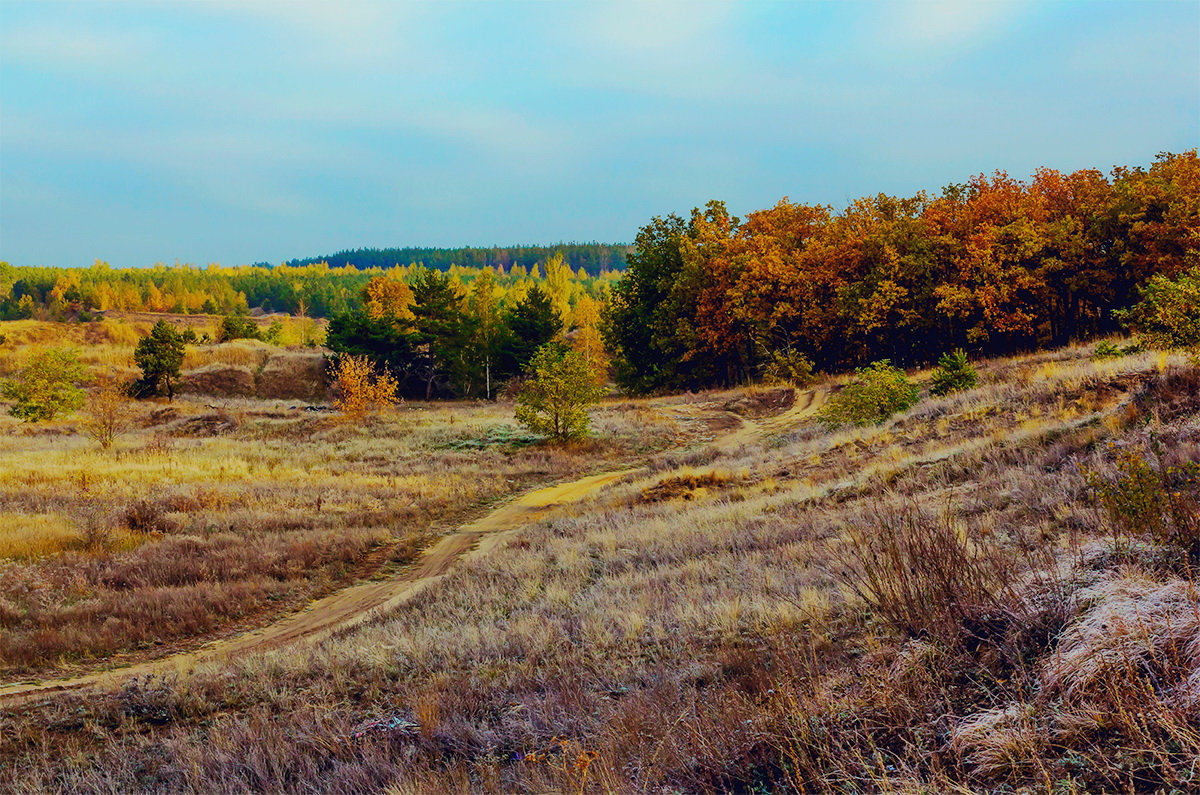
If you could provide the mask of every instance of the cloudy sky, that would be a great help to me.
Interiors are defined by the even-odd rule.
[[[85,265],[97,257],[125,267],[165,262],[273,262],[360,246],[496,244],[572,240],[628,241],[649,217],[724,198],[736,213],[771,205],[781,197],[838,205],[867,192],[911,193],[1000,168],[1023,177],[1042,164],[1061,169],[1149,163],[1157,152],[1189,149],[1200,143],[1200,2],[961,0],[871,2],[656,0],[414,2],[410,0],[0,0],[0,258],[18,264]]]

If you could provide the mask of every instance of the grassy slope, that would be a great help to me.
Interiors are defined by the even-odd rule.
[[[1113,539],[1087,488],[1082,467],[1112,474],[1110,441],[1136,451],[1159,437],[1168,465],[1200,458],[1200,377],[1180,359],[1148,354],[1096,363],[1078,349],[988,363],[981,388],[923,403],[878,428],[828,433],[809,423],[760,443],[692,449],[660,461],[653,476],[608,493],[573,517],[546,523],[450,575],[417,600],[362,628],[308,650],[271,654],[180,678],[136,683],[85,703],[68,696],[2,719],[8,785],[26,788],[323,791],[484,791],[973,790],[1012,786],[1083,791],[1195,787],[1200,695],[1200,602],[1181,552],[1134,538]],[[853,589],[871,591],[872,578],[893,596],[871,610]]]

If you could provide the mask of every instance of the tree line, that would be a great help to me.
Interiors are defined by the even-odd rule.
[[[331,267],[380,268],[386,269],[400,265],[415,265],[438,270],[447,270],[453,266],[473,268],[489,268],[505,271],[515,267],[531,269],[557,255],[563,255],[567,266],[593,276],[624,268],[628,245],[591,242],[587,243],[562,243],[550,246],[528,245],[501,247],[470,247],[448,248],[418,247],[392,248],[363,248],[340,251],[332,255],[290,260],[285,264],[295,267],[323,263]]]
[[[810,370],[842,371],[884,358],[903,366],[930,363],[947,350],[962,349],[974,355],[1002,355],[1081,340],[1120,329],[1119,311],[1137,302],[1140,288],[1154,277],[1173,278],[1200,262],[1200,163],[1194,150],[1180,154],[1161,154],[1150,167],[1118,167],[1107,176],[1094,168],[1067,173],[1042,168],[1025,182],[999,172],[906,198],[880,194],[856,200],[842,210],[784,201],[739,220],[715,200],[686,216],[655,217],[639,231],[622,278],[614,285],[604,319],[604,335],[615,361],[617,382],[633,391],[697,388]]]
[[[426,399],[450,397],[494,397],[498,386],[525,371],[539,350],[553,342],[580,353],[602,380],[608,366],[599,330],[602,301],[571,281],[568,267],[557,258],[547,264],[546,278],[510,289],[502,285],[494,271],[482,268],[468,284],[457,282],[449,272],[418,268],[405,279],[392,272],[372,278],[363,288],[358,307],[334,316],[327,327],[326,345],[337,354],[365,358],[384,368],[396,382],[398,395]]]
[[[333,267],[326,264],[222,267],[172,266],[161,265],[143,269],[120,269],[99,261],[87,268],[19,267],[0,262],[0,321],[32,318],[50,320],[89,320],[108,310],[163,313],[236,315],[246,313],[252,308],[312,317],[328,317],[353,310],[366,283],[386,273],[404,280],[426,269],[416,264],[386,268]],[[492,272],[499,289],[523,291],[531,284],[565,279],[573,290],[598,296],[617,275],[613,270],[596,277],[580,267],[572,267],[565,255],[551,249],[543,249],[549,253],[529,265],[489,266],[449,265],[443,269],[459,287],[464,288],[484,269]]]

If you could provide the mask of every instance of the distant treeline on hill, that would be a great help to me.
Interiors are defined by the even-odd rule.
[[[593,276],[624,268],[626,254],[631,250],[629,245],[593,243],[565,243],[548,246],[471,247],[453,248],[414,247],[394,248],[365,248],[341,251],[331,255],[291,260],[286,263],[289,267],[326,263],[332,267],[379,268],[416,264],[438,270],[447,270],[452,266],[475,268],[486,267],[507,269],[516,266],[528,269],[561,252],[566,263],[574,270],[581,269]]]
[[[384,267],[333,266],[322,262],[298,265],[220,267],[222,266],[160,265],[150,268],[114,268],[100,261],[87,268],[16,267],[0,261],[0,320],[38,319],[45,320],[86,320],[109,310],[190,314],[243,314],[253,309],[327,318],[356,309],[361,303],[362,291],[373,278],[386,274],[390,280],[412,281],[427,269],[446,273],[456,289],[463,290],[481,273],[492,273],[499,290],[523,294],[530,286],[550,280],[571,283],[578,292],[600,297],[621,272],[613,269],[597,275],[580,266],[569,266],[557,249],[545,248],[550,253],[527,266],[514,261],[497,274],[492,267],[449,265],[443,268],[406,264]]]

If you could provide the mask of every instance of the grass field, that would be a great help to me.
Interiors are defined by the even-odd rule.
[[[157,571],[185,571],[215,602],[218,619],[230,593],[293,605],[352,576],[375,550],[413,549],[405,534],[445,525],[525,486],[641,459],[649,468],[559,517],[527,527],[381,616],[321,642],[135,681],[106,692],[49,695],[0,716],[2,786],[21,791],[758,792],[1190,791],[1200,785],[1200,594],[1196,590],[1200,373],[1182,357],[1148,352],[1098,362],[1082,347],[984,363],[978,388],[922,402],[879,426],[830,432],[762,389],[605,404],[597,413],[598,440],[569,450],[495,445],[508,418],[505,406],[415,406],[366,429],[248,400],[227,412],[236,420],[225,431],[199,406],[156,420],[109,458],[87,449],[66,423],[32,433],[4,426],[0,509],[16,529],[3,538],[11,560],[0,572],[6,632],[26,632],[18,649],[38,649],[33,608],[54,627],[92,627],[80,605],[156,604]],[[90,495],[120,512],[147,501],[164,528],[126,527],[99,553],[83,548]],[[225,566],[246,575],[226,586],[204,574]],[[8,662],[10,672],[48,664],[44,655]],[[819,384],[814,394],[837,393],[836,380]],[[165,626],[147,620],[146,643]],[[126,650],[95,647],[75,656]]]

